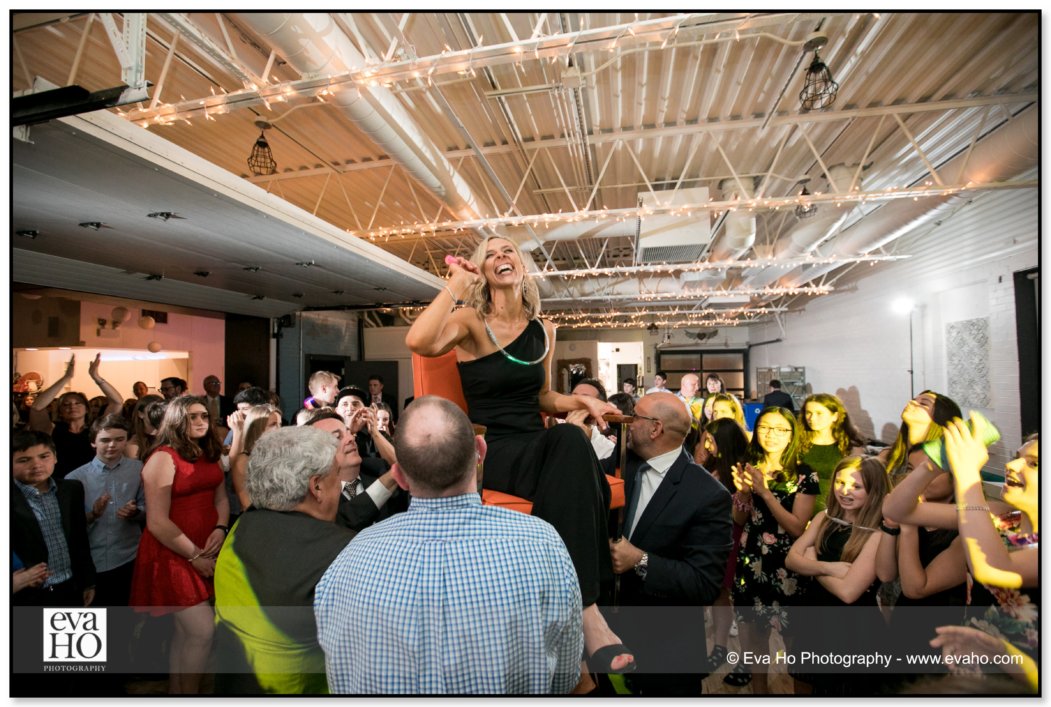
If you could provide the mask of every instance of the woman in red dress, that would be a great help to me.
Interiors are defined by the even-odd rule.
[[[172,613],[175,626],[169,657],[170,669],[169,692],[175,694],[196,694],[210,652],[215,614],[209,602],[214,596],[213,577],[216,558],[228,531],[229,506],[222,472],[218,463],[222,448],[204,401],[198,397],[182,396],[169,402],[153,448],[142,471],[146,500],[148,532],[142,535],[136,561],[130,604],[155,616]]]

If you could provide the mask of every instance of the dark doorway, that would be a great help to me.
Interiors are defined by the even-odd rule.
[[[636,389],[636,394],[640,393],[638,389],[642,387],[638,378],[638,364],[617,364],[617,370],[616,391],[610,391],[610,395],[616,392],[621,392],[622,388],[622,384],[625,379],[630,379],[635,383]]]
[[[346,361],[346,373],[340,385],[345,386],[355,385],[368,393],[368,377],[374,374],[382,377],[384,386],[383,391],[385,397],[389,397],[396,402],[394,413],[396,414],[400,412],[401,397],[399,396],[398,379],[398,361]]]
[[[1023,436],[1040,430],[1040,400],[1041,382],[1040,378],[1039,277],[1039,268],[1015,272],[1014,278],[1020,402],[1021,429]]]
[[[227,314],[225,321],[225,335],[224,360],[225,378],[222,388],[223,394],[231,397],[237,393],[239,383],[248,382],[265,389],[270,388],[270,320],[266,318],[234,314]]]

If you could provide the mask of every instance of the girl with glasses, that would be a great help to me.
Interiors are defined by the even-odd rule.
[[[795,602],[800,590],[800,578],[785,568],[785,558],[794,540],[802,534],[811,515],[819,487],[818,475],[804,464],[797,463],[800,441],[795,417],[788,409],[768,406],[759,416],[744,464],[735,466],[733,477],[736,490],[733,501],[733,521],[744,526],[735,574],[733,597],[743,650],[762,655],[770,655],[769,642],[771,630],[776,629],[784,635],[790,621],[784,607]],[[742,660],[723,680],[731,686],[742,686],[754,680],[753,694],[768,694],[767,674],[762,671],[752,674]]]

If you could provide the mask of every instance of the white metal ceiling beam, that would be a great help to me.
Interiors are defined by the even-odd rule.
[[[223,48],[200,28],[181,13],[158,13],[158,17],[175,31],[181,34],[206,57],[240,81],[247,89],[252,90],[265,85],[264,79],[257,75],[242,62]],[[161,109],[151,108],[155,111]]]
[[[1040,95],[1035,92],[1019,93],[926,103],[885,106],[780,116],[770,122],[776,126],[822,122],[849,121],[857,118],[890,116],[929,112],[945,112],[984,106],[1003,105],[1020,105],[1037,101]],[[711,133],[725,131],[751,130],[762,126],[762,119],[736,119],[689,125],[676,125],[638,130],[613,130],[589,134],[586,139],[594,145],[627,140],[653,140],[672,135]],[[253,182],[292,179],[315,176],[327,172],[328,168],[312,168],[283,174],[249,178]],[[566,147],[571,141],[562,137],[540,140],[524,140],[522,145],[524,149]],[[337,166],[338,171],[349,172],[381,168],[389,165],[390,159],[381,159],[370,162]],[[518,145],[497,145],[480,148],[485,155],[503,154],[520,151]],[[474,153],[470,148],[445,151],[445,155],[449,160]],[[131,119],[132,113],[125,113],[125,117]]]
[[[390,227],[356,235],[385,238],[416,235],[438,231],[456,232],[474,229],[504,226],[531,226],[593,219],[614,220],[632,219],[656,213],[688,214],[694,211],[711,211],[716,212],[746,208],[752,210],[775,210],[811,204],[831,203],[835,204],[869,202],[948,196],[958,193],[1008,189],[1038,188],[1040,184],[1039,179],[1022,179],[1012,181],[947,185],[940,187],[923,185],[862,191],[839,194],[814,194],[804,197],[796,195],[758,198],[743,200],[712,200],[702,203],[668,206],[648,206],[640,208],[607,209],[557,214],[550,213],[425,224],[414,224],[408,227]]]
[[[735,29],[746,21],[750,29],[760,25],[800,21],[808,15],[791,13],[712,20],[708,13],[688,13],[661,18],[510,42],[389,63],[360,67],[328,76],[287,82],[258,88],[248,88],[219,96],[212,96],[169,104],[157,109],[134,111],[127,116],[134,121],[163,122],[167,118],[187,117],[223,107],[229,110],[254,106],[272,100],[281,100],[292,94],[313,95],[322,90],[350,84],[373,85],[380,83],[387,85],[400,81],[433,80],[434,76],[505,64],[519,63],[524,60],[558,58],[571,52],[606,51],[620,47],[659,42],[672,32],[686,29],[714,33]]]
[[[128,87],[121,95],[118,104],[122,104],[145,100],[148,96],[147,88],[148,84],[145,78],[145,55],[146,17],[145,13],[127,13],[123,14],[124,26],[119,31],[111,13],[103,13],[99,15],[101,21],[120,64],[122,80]]]

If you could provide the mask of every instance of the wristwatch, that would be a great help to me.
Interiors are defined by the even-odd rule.
[[[638,577],[645,580],[648,572],[648,553],[644,552],[641,558],[634,566],[634,570]]]

